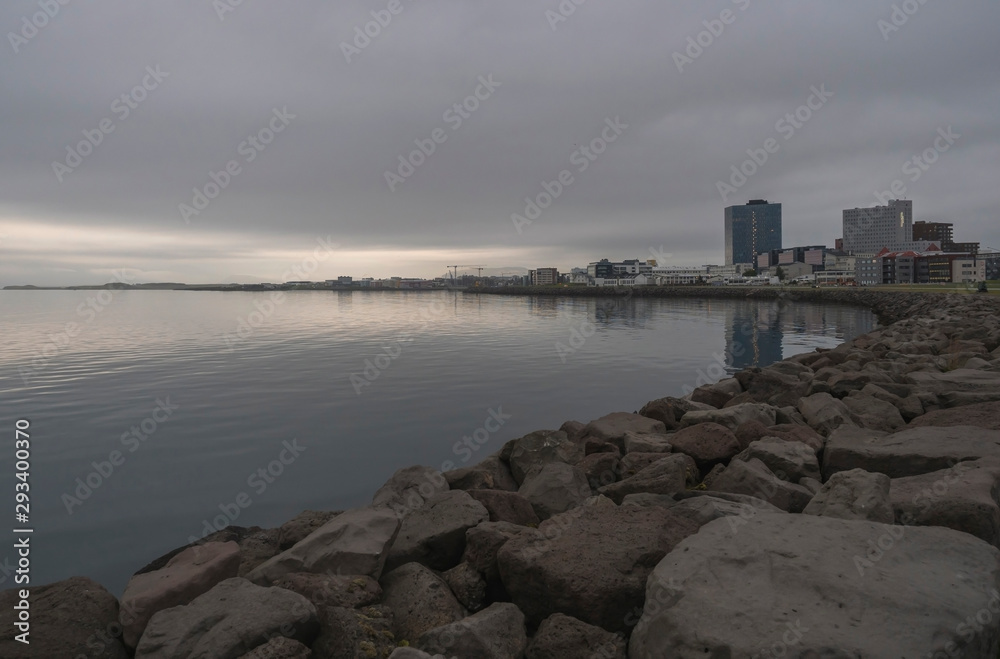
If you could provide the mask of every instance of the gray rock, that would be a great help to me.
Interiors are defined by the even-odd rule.
[[[457,600],[472,613],[480,610],[485,606],[487,584],[481,573],[466,561],[457,566],[443,573],[442,576],[451,589]]]
[[[698,410],[708,410],[715,409],[711,405],[694,402],[679,398],[667,397],[648,402],[638,413],[641,415],[661,422],[666,430],[678,429],[680,420],[686,412]]]
[[[819,493],[822,488],[823,483],[816,479],[807,477],[799,479],[798,484],[806,488],[815,495]]]
[[[748,460],[733,460],[723,473],[710,485],[709,491],[748,495],[762,499],[782,510],[795,513],[801,512],[811,499],[813,495],[807,488],[782,480],[758,459],[752,458]]]
[[[622,457],[619,463],[619,467],[618,480],[624,479],[633,476],[652,464],[669,456],[671,454],[655,453],[632,453]]]
[[[419,639],[417,646],[427,652],[445,655],[451,657],[467,657],[479,659],[522,659],[527,643],[524,615],[515,605],[508,603],[495,603],[487,608],[461,621],[442,626],[427,632]]]
[[[969,426],[950,427],[914,427],[889,435],[872,430],[854,429],[837,430],[828,440],[823,459],[823,473],[827,477],[837,472],[858,468],[883,473],[892,478],[918,475],[947,468],[959,462],[1000,455],[1000,432]]]
[[[550,462],[537,471],[531,473],[521,486],[519,492],[531,505],[539,519],[544,520],[578,506],[592,494],[588,480],[582,471],[578,468],[562,462]]]
[[[681,420],[681,428],[706,423],[716,423],[734,431],[744,422],[756,420],[767,426],[775,425],[777,409],[769,405],[758,403],[744,403],[719,410],[692,411],[685,413]]]
[[[444,472],[444,477],[452,490],[492,489],[506,491],[516,491],[519,485],[514,479],[507,465],[497,456],[490,456],[478,464],[470,467]]]
[[[590,422],[585,428],[584,436],[590,436],[614,444],[624,452],[624,440],[626,432],[661,434],[666,434],[666,427],[663,422],[640,414],[613,413]]]
[[[882,431],[891,432],[903,427],[906,423],[897,407],[892,404],[864,394],[859,391],[852,391],[850,395],[843,399],[843,402],[852,414],[855,421],[863,427]]]
[[[116,598],[101,585],[85,577],[74,577],[69,579],[41,586],[31,586],[28,601],[30,617],[27,629],[17,628],[18,614],[14,607],[20,603],[20,590],[24,589],[23,585],[0,592],[0,627],[4,631],[0,641],[0,656],[11,659],[48,659],[85,657],[89,659],[125,659],[129,656],[119,637],[119,607]],[[15,636],[29,631],[29,645],[15,640]]]
[[[304,573],[291,573],[276,580],[273,585],[300,594],[314,604],[319,612],[328,607],[356,608],[373,604],[379,601],[383,592],[377,581],[366,575],[335,575]]]
[[[485,507],[489,515],[489,522],[508,522],[524,526],[530,525],[537,526],[540,522],[529,501],[516,492],[512,492],[493,490],[469,490],[468,494]]]
[[[507,542],[499,551],[498,560],[502,580],[512,600],[534,625],[555,613],[561,612],[611,631],[625,630],[627,615],[642,604],[644,584],[651,568],[683,538],[698,531],[697,525],[663,508],[589,506],[573,510],[545,521],[537,530],[527,529]]]
[[[575,464],[584,458],[585,454],[583,446],[568,439],[564,432],[543,430],[530,433],[517,440],[513,447],[509,461],[511,472],[515,480],[519,485],[523,484],[529,474],[540,469],[552,461],[567,464]]]
[[[429,498],[421,508],[414,510],[404,517],[398,535],[392,544],[386,560],[385,569],[390,570],[410,562],[418,562],[437,570],[446,570],[458,564],[464,551],[466,531],[489,519],[489,514],[485,507],[466,492],[458,490],[441,493]]]
[[[803,510],[804,514],[851,520],[862,520],[890,524],[894,522],[893,508],[890,499],[890,480],[885,474],[868,472],[861,469],[855,469],[834,474]]]
[[[436,659],[431,655],[412,647],[398,647],[389,657],[389,659]]]
[[[559,612],[543,620],[526,651],[525,659],[570,659],[575,658],[626,659],[627,644],[623,637]]]
[[[624,438],[624,448],[626,453],[638,452],[645,453],[670,453],[671,447],[667,435],[627,432]]]
[[[412,466],[398,470],[374,495],[372,505],[376,507],[385,507],[394,510],[400,518],[412,510],[420,508],[426,500],[438,494],[449,490],[448,484],[443,474],[437,470],[424,466]]]
[[[843,425],[857,426],[849,409],[842,401],[836,399],[828,393],[818,393],[799,400],[798,406],[799,411],[810,426],[824,437],[828,437],[833,431]]]
[[[268,584],[285,575],[296,572],[366,575],[378,579],[383,569],[389,547],[395,539],[401,522],[390,509],[368,507],[345,512],[328,522],[291,548],[267,561],[247,575],[247,579],[258,584]]]
[[[939,395],[953,392],[976,393],[1000,396],[1000,373],[973,369],[958,369],[947,372],[919,371],[909,374],[908,380],[920,390],[934,393]]]
[[[321,633],[312,646],[317,658],[344,659],[388,657],[397,645],[393,631],[393,618],[391,610],[383,606],[370,606],[360,610],[351,608],[331,607],[324,610],[320,615]]]
[[[670,509],[676,514],[690,520],[700,526],[720,518],[733,516],[742,517],[750,517],[759,512],[782,513],[785,512],[762,500],[757,499],[754,504],[749,503],[732,501],[709,495],[693,497],[679,501]]]
[[[468,563],[484,575],[489,582],[499,578],[499,570],[497,564],[497,555],[500,549],[507,541],[517,536],[526,528],[503,522],[498,523],[488,522],[468,530],[467,535],[466,549],[463,558],[463,562]]]
[[[1000,402],[988,402],[956,408],[932,411],[917,418],[910,422],[909,427],[923,427],[927,426],[946,427],[959,425],[972,426],[993,430],[1000,430]]]
[[[457,600],[446,582],[439,576],[419,563],[409,563],[384,575],[381,581],[384,605],[392,610],[394,622],[393,627],[397,641],[407,640],[411,644],[428,630],[463,619],[467,613]]]
[[[713,521],[685,540],[657,565],[647,584],[644,613],[632,635],[629,648],[630,659],[779,656],[800,657],[924,657],[955,644],[959,657],[993,659],[997,650],[999,618],[993,613],[981,634],[963,634],[967,618],[1000,606],[989,591],[999,578],[1000,552],[976,538],[945,529],[891,527],[869,522],[800,515],[759,515],[753,523],[740,527],[738,542],[733,542],[727,520]],[[888,548],[869,555],[870,548],[878,543]]]
[[[818,455],[823,449],[825,445],[825,438],[807,425],[781,424],[768,428],[764,436],[776,437],[788,441],[798,441],[808,446]]]
[[[151,618],[137,647],[135,659],[236,659],[280,634],[308,645],[318,636],[317,609],[301,595],[279,588],[262,588],[242,578],[231,578],[224,581],[186,605],[160,611]]]
[[[278,537],[278,546],[280,550],[288,549],[307,537],[313,532],[344,511],[318,511],[306,510],[284,524],[279,528]]]
[[[584,474],[592,490],[616,482],[622,473],[621,461],[618,456],[612,453],[594,453],[584,458],[577,466]]]
[[[786,440],[775,437],[766,437],[752,443],[749,447],[737,455],[735,459],[745,461],[756,458],[762,462],[776,475],[780,478],[795,483],[799,482],[803,478],[821,479],[820,465],[815,453],[810,447],[800,442]]]
[[[740,444],[732,430],[720,424],[709,422],[685,427],[669,437],[675,453],[682,453],[691,457],[700,468],[709,468],[717,463],[727,461],[737,454],[741,448]]]
[[[599,492],[611,499],[616,503],[620,504],[625,496],[637,493],[670,494],[683,490],[690,484],[698,483],[700,475],[694,462],[689,456],[681,454],[670,454],[646,467],[633,476],[626,479],[600,488]]]
[[[239,659],[312,659],[313,655],[312,650],[307,646],[293,639],[281,636],[277,636],[246,654],[242,655]]]

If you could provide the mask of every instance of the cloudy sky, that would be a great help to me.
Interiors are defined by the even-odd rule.
[[[914,202],[915,219],[954,221],[957,238],[1000,248],[1000,72],[1000,3],[858,0],[614,0],[349,0],[345,1],[181,0],[171,2],[12,0],[0,5],[0,123],[0,285],[102,283],[128,267],[139,281],[217,282],[243,278],[276,281],[329,240],[310,279],[353,276],[438,276],[453,262],[503,268],[583,265],[599,258],[644,258],[669,253],[668,263],[691,265],[723,261],[723,207],[757,197],[784,203],[784,245],[831,243],[840,235],[841,209],[872,205],[896,182]],[[548,208],[526,209],[526,197]],[[733,166],[752,173],[734,177]]]

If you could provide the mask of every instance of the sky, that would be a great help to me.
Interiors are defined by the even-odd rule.
[[[784,246],[832,244],[841,234],[841,211],[900,196],[914,201],[914,219],[955,222],[955,239],[1000,248],[1000,55],[998,2],[926,0],[729,0],[664,2],[660,0],[372,0],[265,2],[261,0],[102,1],[8,0],[0,8],[0,285],[101,284],[129,273],[130,281],[208,283],[353,277],[442,276],[451,264],[482,264],[495,273],[521,268],[582,266],[599,259],[654,258],[666,266],[724,262],[723,208],[760,198],[783,204]]]

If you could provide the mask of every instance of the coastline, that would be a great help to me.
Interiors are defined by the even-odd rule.
[[[448,657],[685,657],[694,640],[741,657],[778,644],[804,652],[831,648],[873,656],[943,652],[950,643],[967,657],[995,658],[1000,636],[1000,534],[1000,507],[988,493],[1000,486],[1000,300],[990,296],[847,289],[671,287],[611,291],[583,288],[466,290],[465,294],[733,298],[848,304],[872,309],[882,326],[836,348],[803,354],[699,388],[686,397],[653,399],[637,414],[617,413],[519,437],[476,466],[442,474],[424,466],[401,469],[376,493],[370,506],[346,512],[307,511],[277,529],[231,527],[156,559],[135,575],[120,600],[89,579],[77,578],[31,589],[38,644],[29,649],[0,639],[2,656],[87,656],[188,657],[195,641],[224,657]],[[875,613],[858,620],[841,590],[857,590]],[[972,635],[961,624],[982,611],[993,612]],[[19,595],[4,591],[4,619],[10,615]],[[735,624],[716,628],[736,611]]]

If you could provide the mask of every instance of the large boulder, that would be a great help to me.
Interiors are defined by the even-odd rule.
[[[566,433],[562,431],[550,431],[545,430],[533,432],[516,440],[511,451],[509,462],[512,475],[518,485],[522,485],[530,473],[537,471],[550,462],[558,462],[566,464],[575,464],[584,458],[585,454],[583,446],[568,439]]]
[[[530,525],[537,526],[540,521],[537,516],[529,501],[516,492],[512,492],[493,490],[469,490],[468,494],[485,507],[489,515],[489,522],[508,522],[525,526]]]
[[[840,429],[828,438],[823,460],[823,471],[826,478],[837,472],[858,468],[883,473],[892,478],[918,475],[947,468],[959,462],[1000,455],[1000,432],[969,426],[949,427],[914,427],[889,435],[866,429]]]
[[[975,461],[961,462],[948,469],[907,477],[892,479],[891,484],[891,505],[898,523],[909,525],[945,527],[971,534],[995,546],[1000,547],[1000,507],[997,499],[1000,492],[1000,459],[990,458]]]
[[[694,462],[689,456],[682,454],[669,454],[651,464],[629,478],[599,488],[600,493],[620,504],[625,496],[637,493],[670,494],[684,490],[690,484],[697,483],[700,478],[699,472]]]
[[[713,410],[693,411],[685,413],[681,420],[681,428],[706,423],[714,423],[724,426],[733,432],[742,424],[748,421],[755,420],[760,422],[767,426],[775,425],[777,409],[769,405],[758,403],[743,403],[719,410]]]
[[[835,430],[843,425],[856,426],[850,410],[843,402],[835,398],[828,393],[817,393],[799,400],[797,408],[809,425],[826,438]]]
[[[782,480],[757,458],[751,458],[747,460],[733,460],[723,473],[718,476],[708,487],[708,491],[748,495],[759,498],[785,511],[796,513],[801,512],[812,498],[813,493],[805,487]]]
[[[754,368],[748,369],[738,372],[735,376],[741,386],[755,401],[768,403],[777,407],[792,405],[807,392],[812,378],[812,370],[806,367],[789,362],[782,367]],[[793,367],[803,370],[796,372],[786,372]]]
[[[623,637],[577,619],[557,612],[545,619],[541,624],[526,651],[525,659],[569,659],[579,657],[587,657],[605,659],[626,659],[627,644]]]
[[[790,657],[927,657],[943,651],[969,659],[994,659],[1000,639],[1000,600],[993,589],[1000,578],[1000,551],[974,537],[945,529],[892,527],[870,522],[815,517],[811,515],[762,515],[740,529],[739,541],[734,543],[727,520],[713,521],[682,542],[659,563],[647,583],[644,613],[630,639],[630,659],[785,656]],[[968,621],[986,613],[986,622],[978,633],[970,633]]]
[[[653,434],[626,432],[624,440],[624,447],[625,453],[641,452],[642,453],[667,453],[671,451],[671,445],[669,441],[669,436]]]
[[[577,466],[583,473],[591,487],[593,489],[616,482],[622,474],[623,469],[620,458],[612,453],[594,453],[584,458]]]
[[[891,432],[903,427],[906,423],[897,406],[874,397],[866,395],[859,391],[853,391],[842,401],[852,414],[854,419],[863,427],[882,431]]]
[[[477,612],[484,607],[487,595],[487,583],[482,573],[469,563],[463,562],[457,566],[442,573],[442,577],[450,587],[457,600],[470,612]]]
[[[319,629],[316,607],[301,595],[279,588],[266,588],[255,585],[243,578],[231,578],[220,583],[188,604],[160,611],[151,618],[138,645],[135,659],[236,659],[278,635],[283,635],[310,645],[317,636]]]
[[[825,438],[807,425],[787,424],[781,424],[768,428],[764,436],[775,437],[789,441],[797,441],[807,445],[817,454],[821,452],[825,445]]]
[[[834,473],[803,510],[804,514],[852,520],[862,520],[890,524],[894,521],[893,507],[890,498],[890,480],[885,474],[868,472],[860,469]]]
[[[320,613],[320,634],[312,645],[315,658],[343,659],[388,657],[397,645],[393,630],[393,619],[391,610],[383,606],[370,606],[360,610],[341,607],[328,607]]]
[[[740,452],[741,446],[732,430],[722,425],[710,422],[684,427],[669,438],[673,452],[687,455],[694,459],[699,468],[711,468],[714,464],[727,461]]]
[[[266,643],[243,655],[238,659],[313,659],[314,655],[309,647],[293,639],[282,636],[272,638]]]
[[[388,553],[385,569],[390,570],[410,562],[418,562],[437,570],[446,570],[458,564],[464,551],[466,530],[490,519],[486,508],[465,491],[452,490],[430,497],[422,507],[412,511],[404,517],[399,532]]]
[[[291,548],[260,565],[247,575],[247,579],[258,584],[268,584],[285,575],[296,572],[328,573],[354,575],[366,575],[378,579],[383,569],[389,548],[396,538],[400,525],[398,516],[391,509],[368,507],[346,512],[335,517]]]
[[[318,511],[306,510],[284,524],[279,528],[278,537],[278,543],[280,551],[288,549],[307,537],[313,532],[344,511]]]
[[[522,659],[527,643],[524,614],[512,603],[494,603],[485,609],[462,620],[433,629],[423,634],[415,645],[426,652],[452,657],[467,657],[479,659]]]
[[[698,403],[685,399],[670,397],[666,397],[648,402],[639,411],[640,415],[659,421],[664,424],[665,430],[673,430],[679,427],[681,419],[686,412],[697,410],[711,410],[714,406],[703,403]]]
[[[644,584],[651,568],[683,538],[697,532],[698,525],[663,508],[587,506],[554,517],[542,523],[538,530],[527,529],[504,544],[498,555],[501,578],[514,603],[523,611],[532,624],[537,624],[554,613],[564,613],[611,631],[624,631],[628,614],[642,605]]]
[[[467,531],[466,551],[463,557],[463,562],[468,563],[479,571],[489,581],[493,581],[499,578],[499,569],[497,563],[497,555],[501,547],[509,540],[524,531],[525,527],[503,522],[487,522]]]
[[[235,542],[217,543],[213,542],[188,548],[175,556],[161,569],[135,575],[129,580],[121,599],[120,619],[124,644],[130,648],[135,648],[150,618],[158,611],[175,606],[187,604],[222,581],[237,576],[240,560],[240,548]]]
[[[389,508],[396,512],[399,517],[403,517],[410,511],[421,507],[426,500],[442,492],[449,490],[449,486],[446,479],[442,473],[432,468],[424,466],[411,466],[398,470],[373,496],[372,506]]]
[[[814,451],[808,446],[800,442],[786,440],[775,437],[766,437],[750,444],[748,448],[738,454],[735,459],[745,461],[756,458],[762,462],[776,475],[780,478],[795,483],[804,478],[820,479],[821,475],[819,462]]]
[[[584,430],[584,436],[590,436],[616,445],[624,452],[624,439],[627,432],[662,434],[666,433],[666,427],[663,421],[657,420],[641,414],[633,414],[617,412],[602,417],[589,423]]]
[[[946,372],[924,371],[917,371],[909,374],[907,378],[918,390],[931,392],[939,395],[955,393],[968,393],[979,394],[988,396],[982,402],[1000,399],[1000,372],[986,371],[975,369],[957,369]]]
[[[101,585],[85,577],[74,577],[63,581],[30,588],[28,604],[31,619],[25,623],[18,618],[21,586],[0,592],[0,627],[4,631],[0,641],[0,657],[12,659],[44,659],[85,657],[89,659],[126,659],[129,655],[117,635],[119,608],[116,598]],[[26,632],[29,643],[21,643],[15,637]],[[15,624],[26,624],[22,629]]]
[[[399,641],[407,640],[412,645],[426,631],[460,620],[465,617],[466,611],[456,599],[447,583],[433,571],[418,563],[409,563],[385,574],[381,581],[383,592],[383,603],[393,612],[395,637]]]
[[[945,427],[959,425],[973,426],[993,430],[1000,430],[1000,401],[983,403],[948,409],[936,410],[915,418],[908,426],[913,427],[936,426]]]
[[[589,482],[583,471],[576,467],[562,462],[554,461],[546,464],[529,475],[518,491],[531,505],[539,519],[543,520],[581,505],[592,494]]]
[[[513,491],[517,490],[518,484],[513,477],[509,468],[498,456],[490,456],[478,464],[470,467],[445,472],[444,476],[451,489],[469,490],[478,489]]]
[[[367,575],[335,575],[304,573],[291,573],[276,580],[273,585],[302,595],[315,605],[320,612],[329,607],[356,608],[373,604],[379,601],[383,592],[377,581]]]

